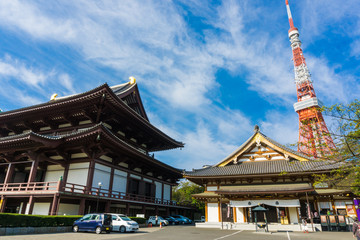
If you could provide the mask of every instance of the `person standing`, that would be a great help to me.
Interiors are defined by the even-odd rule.
[[[303,228],[303,232],[306,233],[310,233],[308,232],[307,219],[305,218],[302,219]]]
[[[155,225],[158,225],[158,216],[156,214],[155,219]]]
[[[357,217],[354,217],[353,230],[352,228],[353,232],[353,237],[356,238],[358,239],[356,240],[360,240],[360,231],[359,224],[360,224]]]

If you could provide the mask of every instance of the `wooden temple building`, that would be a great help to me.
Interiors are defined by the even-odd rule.
[[[112,87],[105,84],[87,92],[60,98],[55,98],[45,103],[20,109],[0,113],[0,212],[53,215],[74,214],[84,214],[96,211],[122,213],[132,216],[139,214],[150,215],[181,214],[194,208],[187,206],[182,206],[172,200],[172,188],[182,176],[181,171],[154,158],[153,152],[183,147],[184,144],[171,138],[150,123],[142,103],[136,81],[133,78],[130,82]]]
[[[205,214],[206,222],[198,225],[200,227],[218,227],[224,224],[229,224],[233,228],[254,230],[255,215],[251,210],[260,205],[268,209],[266,216],[270,230],[290,230],[299,231],[302,218],[313,221],[315,226],[321,229],[320,224],[320,217],[324,214],[356,216],[353,200],[355,196],[349,191],[334,189],[330,186],[314,187],[314,174],[328,174],[339,167],[338,163],[315,160],[280,144],[261,133],[256,125],[254,134],[234,152],[217,164],[210,166],[205,166],[201,169],[184,172],[184,177],[193,182],[205,187],[205,192],[192,196],[205,202]],[[257,215],[257,221],[264,222],[264,214]]]

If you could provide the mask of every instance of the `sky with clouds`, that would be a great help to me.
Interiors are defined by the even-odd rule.
[[[232,152],[252,134],[256,123],[264,134],[284,144],[296,143],[298,133],[298,119],[292,105],[296,100],[292,56],[287,34],[289,28],[284,1],[238,0],[212,1],[181,0],[173,1],[148,1],[52,0],[0,0],[0,109],[6,111],[48,101],[53,93],[63,96],[89,90],[107,82],[110,86],[127,82],[130,75],[136,78],[147,114],[151,122],[170,136],[185,143],[185,148],[155,153],[156,158],[175,167],[183,169],[201,168],[205,164],[215,164]],[[341,1],[331,0],[307,0],[295,1],[289,0],[295,25],[299,30],[305,57],[311,73],[317,95],[326,105],[349,102],[359,97],[360,87],[359,75],[360,71],[360,2],[356,0]]]

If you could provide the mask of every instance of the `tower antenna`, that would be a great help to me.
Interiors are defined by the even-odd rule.
[[[331,154],[333,149],[335,149],[335,145],[330,135],[320,109],[323,104],[317,99],[310,75],[301,46],[301,42],[299,38],[299,31],[294,25],[288,0],[285,0],[287,12],[290,27],[288,34],[292,49],[295,77],[295,81],[297,92],[297,101],[294,105],[295,110],[299,116],[299,132],[298,151],[317,158]]]

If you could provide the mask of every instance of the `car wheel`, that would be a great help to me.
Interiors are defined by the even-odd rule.
[[[100,234],[102,232],[101,227],[97,226],[99,227],[96,227],[96,231],[95,229],[96,234]]]
[[[172,222],[172,225],[175,225],[175,222]]]
[[[126,231],[126,227],[125,226],[121,226],[119,230],[121,233],[125,233]]]
[[[79,227],[76,225],[74,226],[73,227],[73,232],[78,232],[79,231]]]

